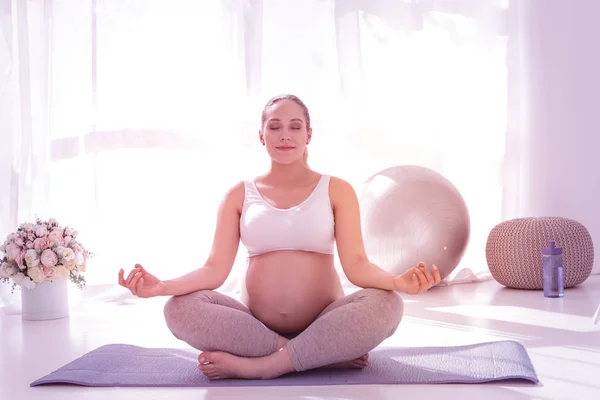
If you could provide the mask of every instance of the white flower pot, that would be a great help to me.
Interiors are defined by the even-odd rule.
[[[68,286],[68,279],[61,280],[56,280],[51,282],[45,281],[38,284],[32,289],[21,288],[22,316],[22,320],[47,320],[64,318],[69,315]]]

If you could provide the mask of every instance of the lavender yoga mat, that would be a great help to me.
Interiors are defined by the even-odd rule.
[[[234,379],[210,381],[197,369],[199,351],[183,349],[146,348],[122,344],[112,344],[99,347],[53,372],[31,383],[31,386],[60,383],[100,387],[205,387],[232,386],[313,386],[328,385],[476,383],[518,379],[537,383],[538,379],[526,350],[521,344],[513,341],[492,342],[451,347],[391,348],[378,348],[369,353],[369,366],[361,370],[316,370],[299,373],[295,372],[272,380],[242,380]]]

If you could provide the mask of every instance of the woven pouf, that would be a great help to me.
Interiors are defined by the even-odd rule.
[[[550,240],[554,240],[557,247],[563,248],[564,287],[567,288],[582,284],[590,275],[593,267],[594,255],[593,241],[587,229],[580,223],[571,219],[560,217],[532,217],[507,220],[495,226],[488,235],[486,246],[486,258],[491,274],[496,281],[505,286],[520,289],[543,289],[542,249],[549,245]]]

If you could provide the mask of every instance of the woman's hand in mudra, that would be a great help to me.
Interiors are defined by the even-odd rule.
[[[120,270],[118,280],[120,285],[128,289],[136,296],[143,298],[147,298],[161,295],[163,290],[163,283],[153,275],[147,272],[140,264],[136,264],[135,268],[131,271],[126,280],[124,277],[124,269]]]
[[[399,275],[394,278],[394,289],[409,294],[415,294],[424,293],[432,287],[438,284],[441,280],[440,274],[438,269],[434,264],[431,271],[428,270],[423,262],[418,264],[418,265]]]

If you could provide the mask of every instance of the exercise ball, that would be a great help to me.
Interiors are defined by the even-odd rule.
[[[433,170],[419,166],[405,165],[391,167],[373,175],[365,181],[360,192],[359,199],[361,210],[361,223],[366,251],[370,261],[391,273],[400,274],[415,266],[422,261],[430,268],[433,263],[439,268],[442,280],[449,275],[460,262],[468,245],[470,234],[470,218],[465,201],[455,186],[445,177]]]

